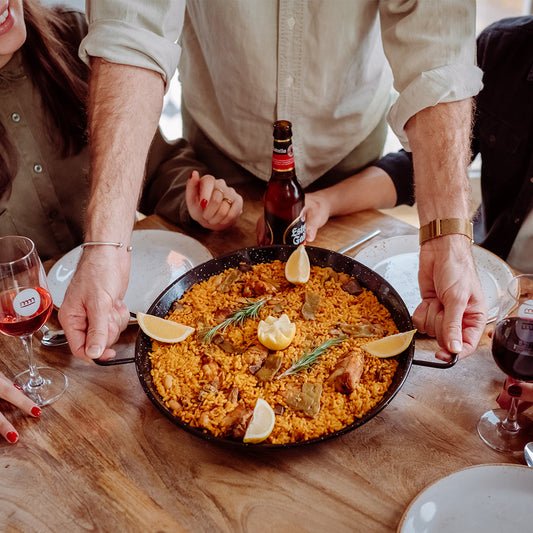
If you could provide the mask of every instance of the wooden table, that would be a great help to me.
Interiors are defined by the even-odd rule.
[[[66,348],[43,348],[37,340],[35,346],[38,362],[62,369],[69,377],[69,389],[59,401],[44,408],[40,421],[24,416],[9,404],[0,400],[0,408],[16,426],[21,436],[16,446],[0,440],[0,530],[11,532],[84,532],[88,531],[145,532],[385,532],[394,531],[411,500],[429,484],[462,468],[485,463],[521,463],[522,459],[496,453],[483,444],[476,432],[476,423],[481,413],[493,407],[504,377],[493,362],[486,334],[475,354],[446,371],[414,366],[396,397],[381,413],[353,432],[321,444],[289,449],[235,449],[213,444],[186,433],[161,415],[142,390],[134,365],[100,366],[74,359]],[[415,228],[374,210],[331,220],[312,244],[336,250],[378,227],[383,237],[416,232]],[[256,243],[253,230],[259,206],[253,202],[236,228],[220,233],[205,233],[194,235],[216,255]],[[0,336],[0,370],[11,377],[27,367],[19,340]],[[133,355],[136,325],[122,334],[118,348],[119,355]],[[435,341],[421,338],[416,344],[416,358],[432,358]],[[153,215],[138,223],[138,228],[177,229]]]

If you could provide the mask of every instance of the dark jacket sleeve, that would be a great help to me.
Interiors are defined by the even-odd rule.
[[[388,154],[373,164],[386,172],[391,178],[397,191],[397,200],[396,205],[406,204],[411,206],[415,204],[414,183],[414,177],[411,153],[407,152],[403,149],[397,152]]]
[[[186,229],[202,229],[201,225],[191,219],[186,205],[185,192],[187,181],[193,170],[198,170],[201,175],[208,173],[207,166],[199,161],[194,150],[187,140],[181,139],[174,141],[167,141],[160,130],[158,129],[151,146],[148,157],[146,169],[146,176],[140,202],[139,209],[143,214],[147,215],[155,213]]]

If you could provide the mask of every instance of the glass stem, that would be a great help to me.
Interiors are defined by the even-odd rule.
[[[505,419],[502,423],[502,428],[506,431],[512,433],[516,433],[521,429],[517,421],[518,413],[518,403],[516,398],[511,397],[511,402]]]
[[[27,354],[29,366],[30,379],[27,385],[31,388],[40,387],[43,383],[43,379],[40,375],[37,369],[34,355],[32,345],[32,341],[33,335],[27,335],[21,337],[22,342]]]

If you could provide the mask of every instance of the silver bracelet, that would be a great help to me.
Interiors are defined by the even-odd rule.
[[[80,245],[82,249],[89,246],[94,246],[107,245],[114,246],[118,248],[122,248],[125,246],[123,242],[108,242],[95,241],[91,242],[86,242]],[[126,252],[130,252],[132,251],[132,247],[131,245],[126,247]]]

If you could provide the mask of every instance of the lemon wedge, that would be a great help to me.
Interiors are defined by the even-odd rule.
[[[162,342],[171,343],[180,342],[189,336],[194,330],[195,328],[169,320],[140,312],[137,312],[136,316],[138,324],[143,332],[151,338]]]
[[[370,342],[363,346],[366,351],[371,355],[381,358],[385,358],[392,357],[401,353],[408,348],[417,330],[414,329],[409,331],[387,336],[383,338]]]
[[[243,439],[243,443],[258,443],[264,441],[269,436],[273,429],[275,421],[275,415],[273,410],[267,402],[261,398],[258,398],[249,424]]]
[[[288,347],[294,338],[296,331],[296,324],[292,323],[287,315],[284,313],[278,318],[271,316],[259,322],[257,333],[259,341],[267,348],[271,350],[282,350]]]
[[[286,263],[285,270],[285,276],[288,281],[295,284],[302,284],[308,282],[310,275],[310,262],[304,245],[300,244],[289,257]]]

